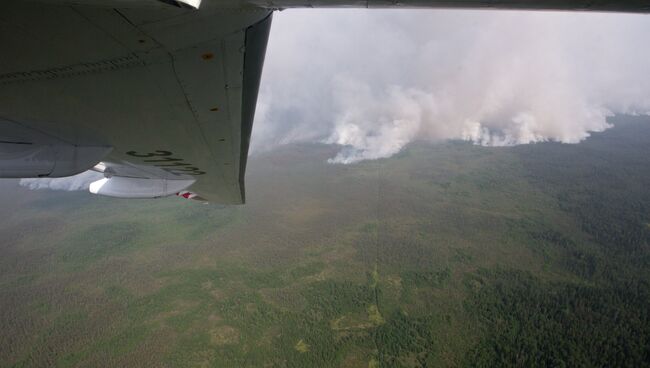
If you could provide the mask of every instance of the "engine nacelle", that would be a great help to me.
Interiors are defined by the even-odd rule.
[[[113,176],[98,180],[90,184],[89,191],[94,194],[120,198],[155,198],[164,197],[176,194],[184,190],[193,184],[196,181],[192,179],[180,179],[176,180],[149,178],[138,178]]]

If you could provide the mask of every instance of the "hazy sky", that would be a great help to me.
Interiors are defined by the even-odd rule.
[[[482,145],[511,145],[550,140],[576,144],[590,133],[607,129],[606,116],[616,112],[645,113],[650,112],[650,17],[641,15],[584,13],[421,10],[334,10],[308,9],[283,11],[274,15],[252,142],[253,153],[294,142],[324,142],[344,145],[332,162],[345,163],[391,156],[413,140],[467,139]]]

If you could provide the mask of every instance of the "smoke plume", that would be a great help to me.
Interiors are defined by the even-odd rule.
[[[389,157],[416,139],[435,140],[460,139],[488,146],[499,146],[548,141],[575,143],[610,127],[606,117],[616,113],[647,114],[650,110],[650,49],[646,45],[650,23],[645,15],[541,12],[362,10],[328,10],[311,9],[286,11],[276,14],[269,44],[253,137],[253,153],[294,142],[321,142],[342,145],[341,151],[329,162],[352,163],[362,160]]]
[[[500,146],[549,141],[577,143],[596,132],[610,128],[607,117],[615,113],[646,114],[650,113],[650,48],[646,45],[650,31],[650,18],[642,15],[582,13],[422,10],[337,10],[307,9],[283,11],[275,14],[259,98],[251,148],[253,153],[296,142],[320,142],[341,145],[341,150],[329,162],[346,164],[371,159],[390,157],[412,141],[459,139],[487,146]],[[19,184],[34,189],[83,190],[92,182],[101,178],[101,174],[87,172],[69,178],[51,179],[22,179]]]

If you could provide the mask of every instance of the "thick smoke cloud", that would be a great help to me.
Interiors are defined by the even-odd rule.
[[[414,140],[464,139],[481,145],[498,146],[547,141],[578,143],[593,133],[609,128],[606,118],[615,113],[646,114],[650,112],[650,48],[646,45],[650,31],[650,17],[641,15],[580,13],[423,10],[339,10],[307,9],[275,13],[253,131],[252,154],[292,142],[320,142],[342,145],[340,152],[329,160],[333,163],[353,163],[363,160],[389,157]],[[101,174],[89,172],[71,178],[51,179],[22,179],[21,185],[34,189],[85,190],[92,181],[102,178]]]
[[[650,113],[650,49],[646,44],[650,29],[650,18],[637,15],[615,14],[536,12],[360,10],[308,10],[281,11],[275,15],[262,84],[253,137],[253,153],[293,142],[322,142],[342,145],[340,152],[329,162],[348,163],[391,156],[414,140],[464,139],[481,145],[498,146],[550,141],[577,143],[596,132],[609,128],[606,118],[615,113]]]

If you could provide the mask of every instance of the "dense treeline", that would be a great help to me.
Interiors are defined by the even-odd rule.
[[[518,147],[516,151],[527,169],[527,175],[530,181],[538,186],[540,190],[555,196],[561,208],[579,220],[583,231],[588,233],[611,254],[643,254],[650,249],[650,172],[646,158],[650,156],[650,124],[630,117],[620,117],[615,120],[616,128],[599,134],[576,146],[550,143],[527,147]]]
[[[650,263],[650,174],[647,159],[650,155],[650,126],[630,118],[619,118],[616,129],[599,134],[576,146],[551,143],[514,148],[526,171],[526,177],[541,192],[556,198],[558,207],[578,223],[582,231],[590,236],[579,241],[568,234],[557,230],[558,225],[528,220],[513,221],[510,225],[512,233],[523,232],[521,240],[535,250],[547,255],[554,251],[557,255],[552,262],[582,278],[572,282],[554,282],[542,281],[528,273],[510,270],[482,271],[469,283],[473,292],[467,303],[468,312],[477,316],[477,321],[485,333],[466,361],[468,366],[536,366],[540,367],[607,366],[641,367],[650,365],[650,287],[647,267]]]
[[[374,292],[368,285],[360,285],[350,282],[344,282],[324,281],[313,284],[303,293],[309,304],[308,313],[314,314],[314,317],[320,319],[337,317],[346,312],[365,311],[366,307],[374,302],[375,298]]]
[[[544,283],[527,273],[510,271],[482,272],[478,280],[482,285],[469,300],[467,306],[469,311],[476,314],[477,320],[484,328],[486,336],[468,358],[467,366],[482,367],[550,367],[640,367],[650,365],[650,310],[647,305],[650,298],[650,285],[643,281],[606,287],[583,286],[566,283]]]
[[[374,337],[378,350],[378,362],[381,367],[420,366],[426,366],[435,353],[435,331],[432,327],[433,323],[432,316],[416,318],[410,317],[402,312],[398,311],[389,317],[387,324],[380,325],[374,332]]]
[[[578,145],[547,143],[509,148],[479,147],[466,142],[414,145],[392,158],[349,165],[328,165],[325,160],[338,150],[325,146],[292,146],[250,159],[248,205],[240,207],[206,206],[177,198],[158,201],[119,201],[70,193],[23,192],[5,199],[23,205],[0,208],[0,366],[63,366],[278,367],[599,366],[648,366],[649,357],[650,255],[650,123],[624,121]]]

